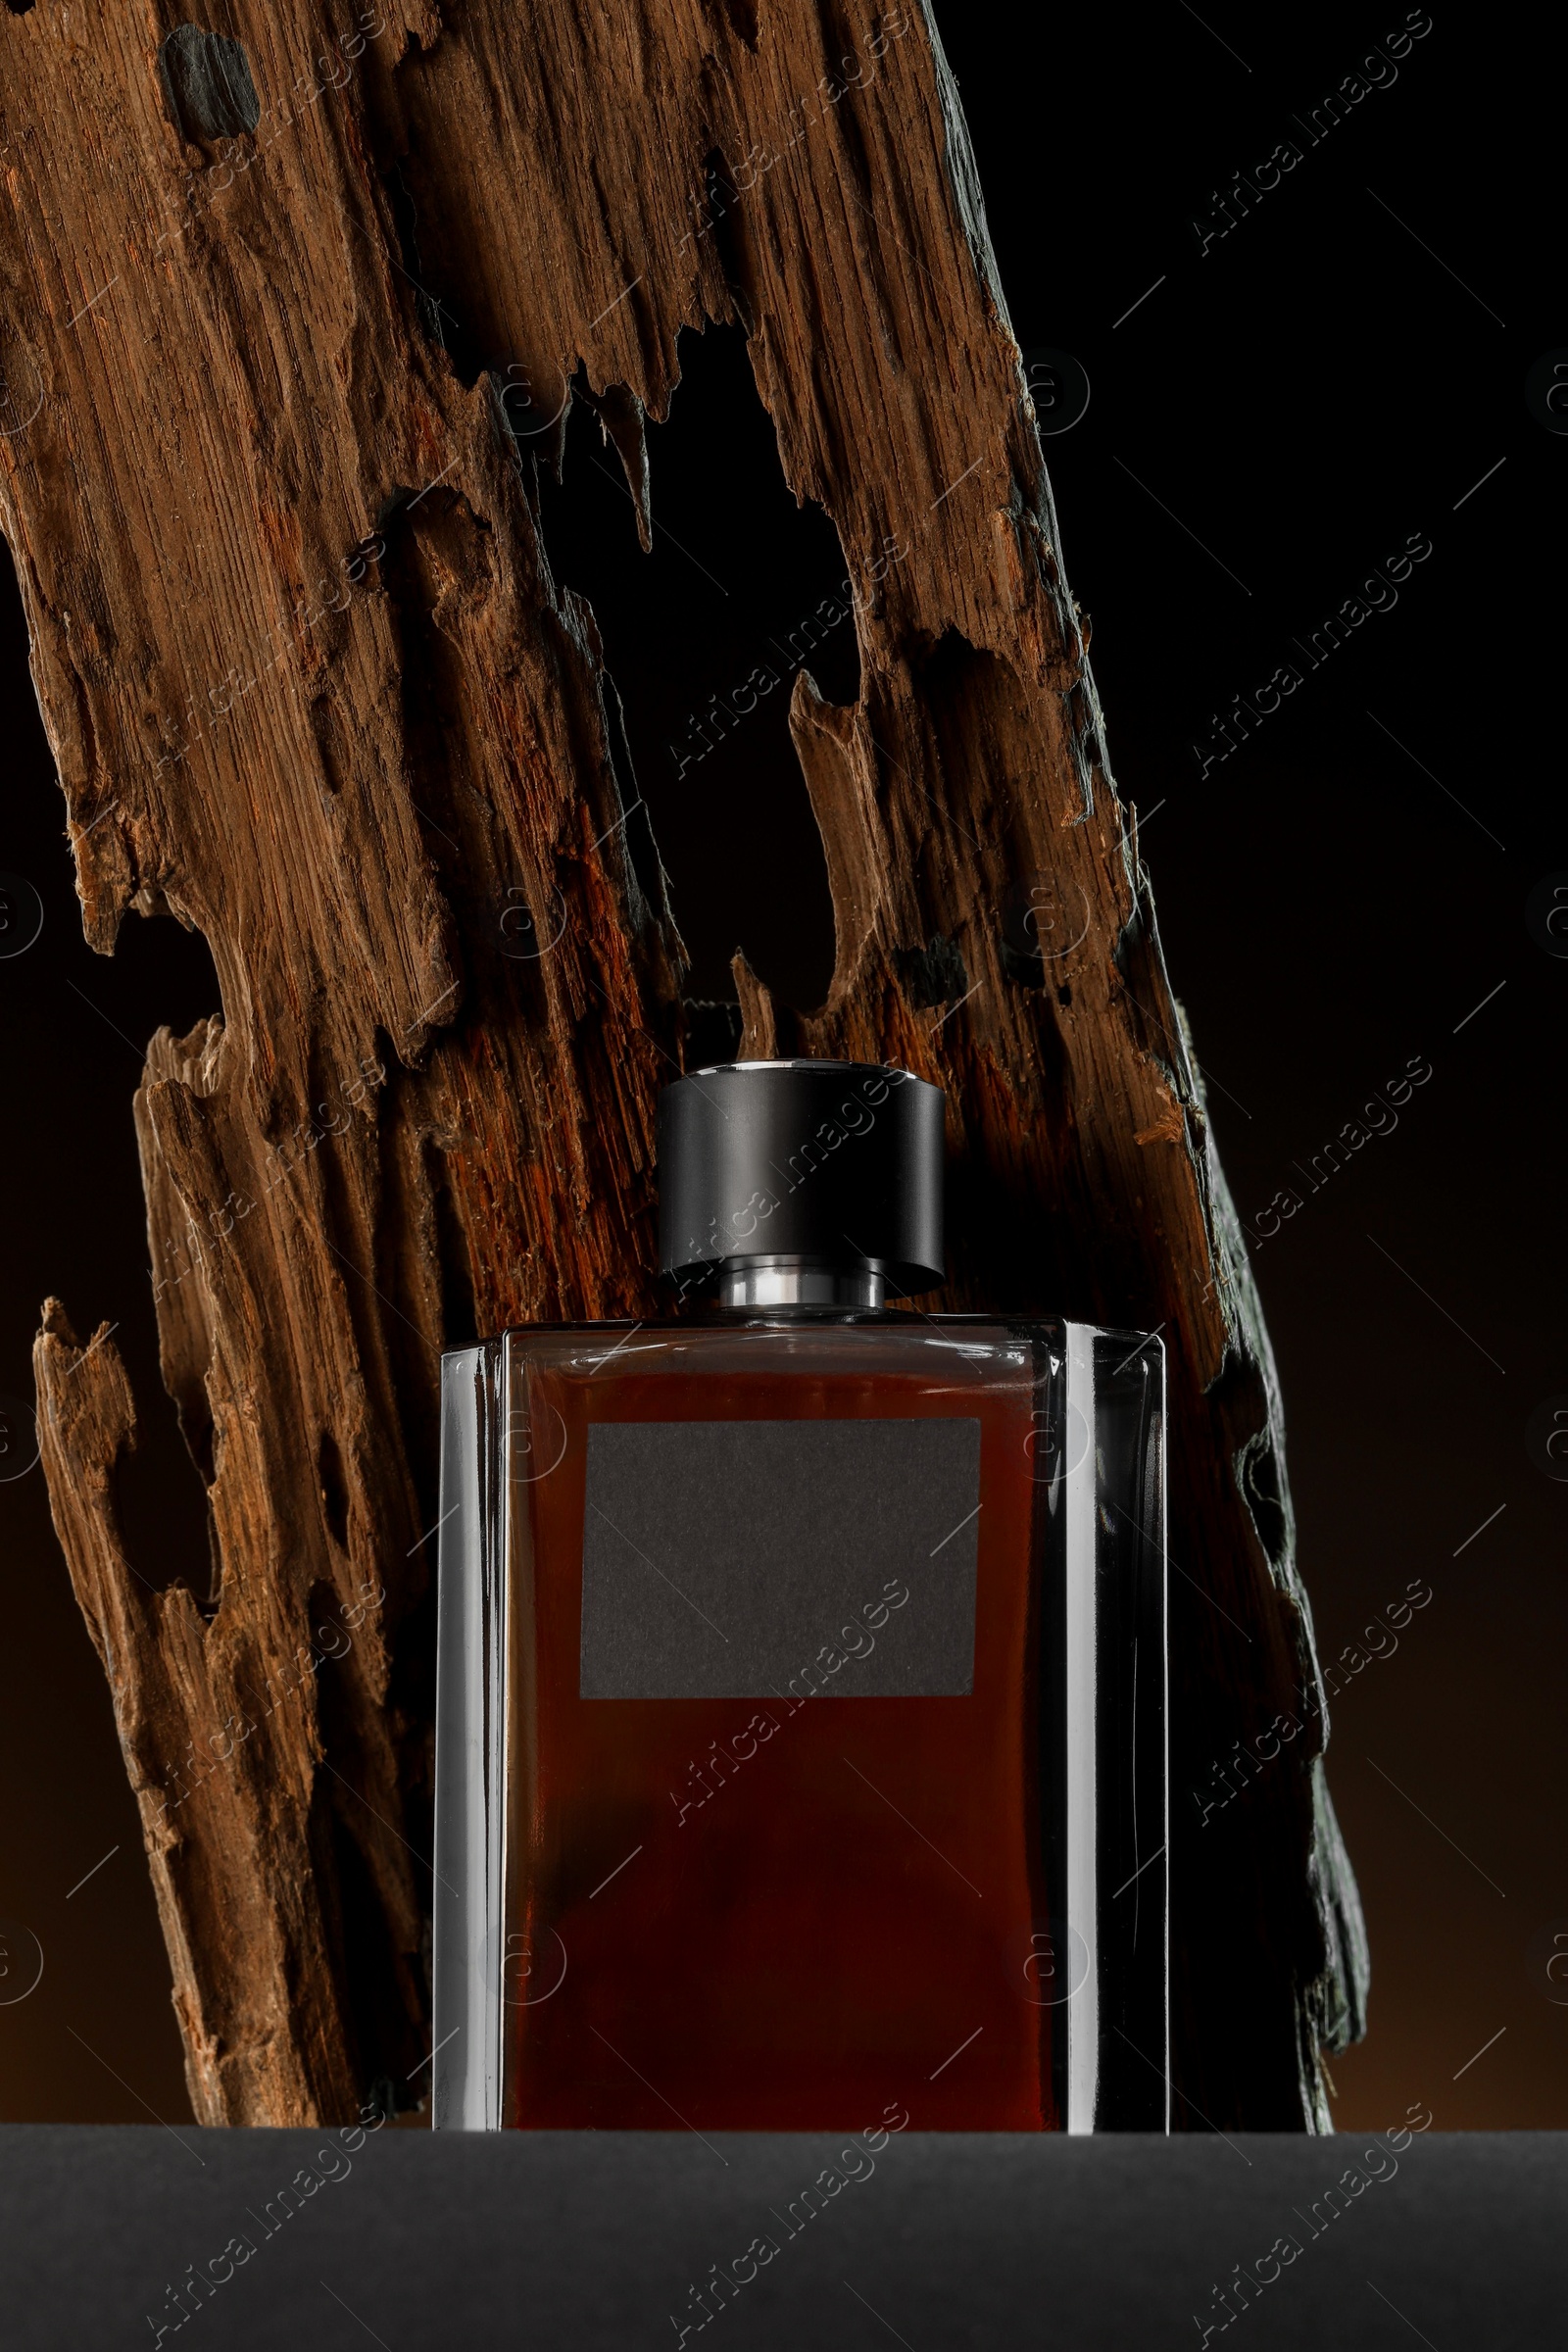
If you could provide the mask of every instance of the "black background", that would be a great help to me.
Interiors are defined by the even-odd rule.
[[[1559,56],[1543,52],[1535,21],[1441,10],[1396,73],[1314,148],[1292,123],[1405,13],[1159,10],[1003,15],[938,9],[974,140],[1004,289],[1020,345],[1071,353],[1091,382],[1088,413],[1047,444],[1069,580],[1087,614],[1119,788],[1137,806],[1173,981],[1191,1015],[1223,1161],[1248,1225],[1287,1186],[1304,1205],[1255,1255],[1283,1387],[1302,1566],[1329,1658],[1417,1577],[1434,1592],[1392,1655],[1360,1670],[1334,1707],[1330,1778],[1367,1908],[1374,1971],[1370,2038],[1335,2068],[1339,2122],[1375,2127],[1426,2099],[1440,2129],[1568,2124],[1568,1987],[1545,1975],[1554,1932],[1568,1933],[1563,1751],[1566,1488],[1527,1450],[1531,1415],[1568,1390],[1562,1209],[1564,962],[1526,924],[1531,891],[1568,863],[1557,700],[1566,439],[1527,410],[1526,370],[1568,339],[1557,270],[1536,260],[1537,225],[1553,212]],[[652,443],[656,550],[639,555],[627,497],[585,405],[574,412],[564,485],[544,492],[546,539],[561,576],[593,598],[701,996],[725,996],[735,944],[794,1003],[820,997],[833,954],[824,871],[777,697],[682,777],[668,749],[843,577],[831,524],[793,506],[734,331],[683,340],[686,378]],[[130,1103],[147,1036],[219,1007],[206,948],[172,922],[127,918],[113,962],[85,949],[16,593],[5,586],[0,864],[42,895],[43,935],[0,969],[0,1078],[7,1118],[0,1392],[26,1399],[39,1299],[58,1290],[84,1332],[106,1318],[127,1362],[144,1427],[125,1514],[151,1581],[206,1576],[202,1501],[161,1389]],[[74,1604],[36,1468],[0,1488],[6,1646],[0,1658],[0,1911],[42,1945],[42,1983],[0,2010],[0,2116],[140,2121],[186,2112],[164,1956],[103,1678]],[[1235,756],[1201,775],[1191,747],[1237,691],[1248,693],[1415,532],[1433,542],[1391,612],[1373,615]],[[1414,1056],[1433,1068],[1397,1121],[1314,1193],[1298,1169]],[[1285,182],[1201,256],[1189,220],[1286,136],[1307,151]],[[857,661],[848,625],[810,664],[831,700],[855,692]]]

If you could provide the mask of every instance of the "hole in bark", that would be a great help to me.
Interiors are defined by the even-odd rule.
[[[811,501],[799,506],[785,481],[772,423],[758,395],[741,331],[715,326],[681,333],[681,376],[666,423],[649,425],[654,550],[644,558],[623,470],[577,381],[560,480],[536,463],[544,533],[555,574],[592,604],[620,702],[636,780],[627,802],[644,795],[691,959],[690,992],[697,1000],[731,1000],[730,958],[739,943],[754,968],[786,1004],[808,1009],[824,1000],[834,964],[833,917],[822,847],[787,724],[796,671],[808,666],[826,700],[852,704],[859,694],[859,654],[843,555],[832,520]]]
[[[137,1446],[121,1451],[114,1478],[114,1504],[127,1554],[139,1575],[160,1590],[183,1582],[197,1597],[209,1593],[213,1575],[207,1485],[213,1476],[213,1432],[195,1348],[184,1352],[193,1374],[179,1386],[189,1444],[161,1373],[155,1283],[167,1278],[166,1303],[182,1303],[198,1287],[193,1250],[217,1245],[211,1236],[172,1235],[156,1275],[149,1275],[146,1201],[131,1102],[143,1075],[142,1048],[162,1022],[181,1037],[218,1005],[220,983],[204,937],[172,920],[122,923],[112,957],[92,954],[82,938],[82,909],[64,834],[60,787],[29,674],[27,633],[10,552],[0,540],[0,728],[6,747],[6,864],[34,888],[44,907],[44,928],[27,952],[7,964],[6,1020],[0,1038],[0,1096],[12,1113],[6,1200],[11,1233],[26,1236],[0,1269],[0,1391],[31,1397],[29,1348],[40,1299],[53,1291],[63,1298],[86,1343],[102,1319],[115,1326],[112,1345],[124,1364],[137,1414]],[[45,1673],[71,1687],[73,1667],[52,1649],[52,1621],[25,1619],[19,1639],[38,1642]],[[89,858],[123,818],[111,811],[86,843]],[[44,1473],[37,1467],[27,1482],[41,1492]]]
[[[192,143],[229,138],[254,131],[260,120],[260,103],[246,50],[239,41],[185,24],[175,27],[163,41],[157,56],[168,117],[182,137]]]
[[[739,225],[732,210],[738,202],[738,194],[721,150],[713,149],[704,158],[705,234],[710,234],[727,289],[735,303],[744,327],[750,332],[755,318],[746,288],[746,274]]]
[[[759,19],[757,0],[702,0],[703,12],[710,22],[717,25],[724,24],[754,52],[757,46]]]
[[[349,1501],[340,1452],[333,1435],[328,1431],[322,1431],[318,1453],[318,1475],[325,1522],[330,1536],[339,1548],[346,1548]]]
[[[15,16],[20,16],[30,12],[36,0],[6,0],[6,5],[9,12]]]
[[[422,2005],[416,1956],[396,1950],[389,1927],[386,1903],[361,1839],[378,1834],[367,1800],[324,1768],[317,1777],[312,1796],[310,1841],[324,1911],[333,1971],[357,2078],[367,2082],[383,2074],[402,2085],[417,2056],[411,2022]],[[366,1750],[364,1711],[371,1705],[350,1654],[322,1663],[316,1678],[318,1731],[327,1756],[352,1758]],[[329,1586],[318,1582],[310,1595],[310,1625],[327,1625],[338,1621],[342,1601]],[[419,1902],[427,1903],[428,1865],[422,1853],[414,1853]],[[393,2103],[407,2109],[417,2100],[405,2088]]]
[[[738,1056],[743,1035],[743,1022],[738,1003],[687,1000],[685,1004],[685,1064],[688,1069],[698,1069],[714,1064],[733,1060]]]
[[[417,236],[417,206],[400,159],[382,177],[398,240],[403,270],[414,300],[419,327],[429,341],[448,350],[461,382],[470,388],[480,369],[454,316],[424,282]]]
[[[961,1000],[968,993],[969,981],[962,954],[956,940],[935,934],[926,948],[904,952],[899,960],[915,1007],[928,1008]]]
[[[135,1389],[139,1444],[122,1450],[116,1463],[113,1484],[114,1508],[124,1552],[136,1574],[157,1591],[184,1585],[206,1614],[218,1599],[220,1566],[213,1515],[204,1491],[212,1476],[212,1431],[210,1422],[191,1448],[202,1486],[190,1476],[190,1462],[182,1462],[173,1433],[157,1425],[172,1418],[164,1392],[144,1381]]]

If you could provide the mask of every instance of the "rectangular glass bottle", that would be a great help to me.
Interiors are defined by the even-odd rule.
[[[1163,1363],[1159,1341],[1041,1318],[899,1312],[882,1301],[941,1279],[942,1096],[906,1074],[842,1063],[741,1064],[681,1080],[660,1105],[662,1262],[707,1292],[696,1314],[663,1323],[528,1327],[444,1358],[436,1788],[434,2123],[454,2128],[837,2129],[900,2106],[917,2129],[1071,2130],[1168,2128]]]

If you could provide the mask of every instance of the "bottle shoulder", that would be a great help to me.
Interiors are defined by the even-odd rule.
[[[540,1334],[620,1334],[633,1330],[664,1335],[769,1330],[812,1330],[947,1331],[1023,1328],[1065,1328],[1062,1317],[999,1311],[933,1314],[895,1306],[872,1310],[773,1307],[718,1310],[664,1316],[607,1318],[595,1321],[536,1321],[510,1326],[479,1346]]]
[[[1019,1311],[931,1313],[894,1307],[875,1310],[832,1312],[768,1308],[643,1318],[622,1317],[592,1321],[542,1321],[514,1325],[475,1345],[480,1348],[566,1338],[622,1342],[632,1333],[668,1341],[721,1337],[747,1342],[758,1335],[885,1335],[909,1337],[930,1344],[974,1344],[980,1337],[1021,1335],[1064,1338],[1069,1331],[1152,1345],[1155,1337],[1128,1326],[1078,1323],[1054,1314]],[[447,1354],[473,1353],[471,1348],[446,1350]]]
[[[873,1378],[879,1373],[948,1369],[1015,1380],[1022,1370],[1038,1376],[1077,1354],[1099,1360],[1106,1355],[1158,1361],[1164,1354],[1158,1337],[1079,1324],[1051,1315],[965,1313],[937,1315],[895,1309],[835,1314],[750,1310],[677,1317],[518,1325],[474,1348],[447,1352],[448,1365],[488,1361],[598,1379],[607,1375],[674,1373],[830,1372]]]

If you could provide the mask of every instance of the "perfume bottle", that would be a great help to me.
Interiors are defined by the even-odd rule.
[[[888,1304],[941,1282],[944,1095],[902,1069],[820,1060],[707,1067],[663,1091],[659,1135],[662,1261],[680,1298],[667,1321],[527,1327],[444,1357],[434,1900],[434,2124],[454,2128],[837,2129],[901,2109],[917,2129],[1168,2129],[1163,1359],[1158,1340],[1036,1316],[937,1314]]]

